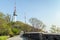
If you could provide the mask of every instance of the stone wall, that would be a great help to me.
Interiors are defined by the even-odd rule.
[[[48,34],[36,33],[30,33],[28,34],[24,34],[23,36],[27,38],[29,39],[27,40],[60,40],[60,35],[54,34],[56,35],[52,34]]]

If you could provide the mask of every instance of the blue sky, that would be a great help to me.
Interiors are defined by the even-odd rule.
[[[32,17],[38,18],[39,20],[43,21],[46,25],[50,25],[55,24],[56,25],[60,25],[60,0],[16,0],[16,5],[17,13],[18,17],[17,15],[17,20],[23,21],[24,23],[24,15],[25,13],[27,20],[27,24],[28,22],[28,20]],[[6,14],[8,13],[12,15],[14,10],[14,4],[15,0],[0,0],[0,11]]]

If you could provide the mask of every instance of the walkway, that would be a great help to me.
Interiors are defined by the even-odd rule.
[[[6,40],[22,40],[22,39],[19,34],[18,36],[12,37]]]

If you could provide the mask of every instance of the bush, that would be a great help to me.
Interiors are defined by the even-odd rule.
[[[7,40],[8,36],[0,36],[0,40]]]
[[[17,28],[12,28],[12,32],[16,35],[20,34],[20,30]]]
[[[8,33],[7,29],[0,29],[0,35],[7,35]]]
[[[11,38],[12,36],[13,38],[14,34],[10,28],[8,34]]]

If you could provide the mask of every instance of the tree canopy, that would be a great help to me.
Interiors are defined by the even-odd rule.
[[[37,19],[38,18],[30,18],[29,21],[32,25],[33,27],[38,29],[43,30],[46,26],[42,21]],[[34,29],[33,28],[33,30],[34,30]]]

